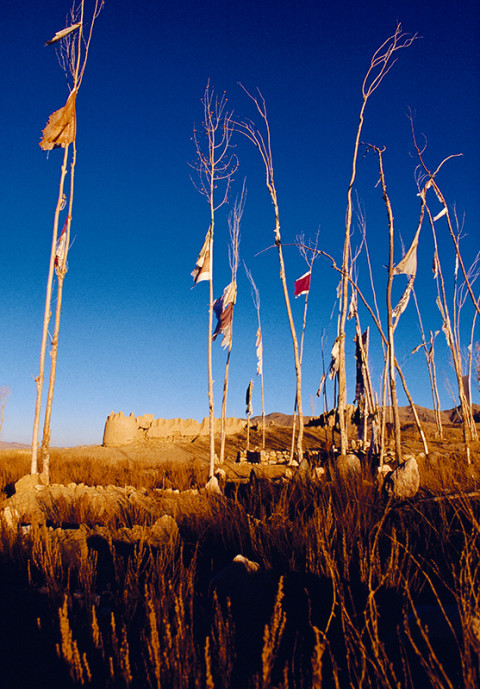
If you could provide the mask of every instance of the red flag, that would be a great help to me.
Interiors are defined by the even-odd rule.
[[[304,294],[308,294],[310,288],[311,274],[311,270],[310,270],[295,281],[294,286],[294,296],[297,297]]]

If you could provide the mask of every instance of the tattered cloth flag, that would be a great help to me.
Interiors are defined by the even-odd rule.
[[[77,92],[75,88],[70,94],[64,106],[50,115],[49,119],[46,126],[42,132],[43,136],[39,144],[42,150],[52,150],[56,148],[65,147],[69,144],[74,142],[76,138],[76,115],[75,104]]]
[[[213,310],[218,320],[219,319],[221,312],[231,303],[235,304],[236,300],[236,283],[231,281],[224,290],[222,296],[216,300],[213,304]]]
[[[251,379],[248,387],[246,393],[246,412],[247,416],[249,416],[253,413],[252,401],[253,379]]]
[[[232,338],[233,312],[233,306],[236,300],[236,283],[232,281],[224,290],[222,297],[218,298],[213,304],[213,310],[217,318],[217,325],[211,339],[214,341],[219,334],[223,334],[222,347],[227,347],[231,344]]]
[[[204,242],[196,262],[195,268],[191,273],[195,284],[202,281],[210,280],[211,274],[211,257],[210,252],[211,232],[211,228],[208,229]]]
[[[332,360],[331,361],[329,371],[329,377],[331,380],[334,379],[336,374],[338,373],[340,360],[339,357],[339,338],[337,337],[332,348],[331,353]]]
[[[413,274],[409,280],[406,288],[396,307],[395,308],[392,313],[392,317],[398,319],[400,315],[404,312],[408,304],[413,285],[415,278]]]
[[[233,310],[233,303],[229,303],[226,308],[221,311],[220,314],[217,314],[218,322],[215,330],[212,336],[212,340],[216,339],[218,335],[223,334],[223,339],[221,345],[224,348],[229,347],[232,341]]]
[[[300,296],[304,294],[308,294],[310,288],[311,276],[311,270],[310,270],[295,281],[294,286],[294,296],[296,297]]]
[[[52,39],[46,41],[45,46],[48,46],[57,42],[71,33],[77,29],[81,26],[81,21],[57,32]]]
[[[351,296],[349,304],[348,311],[347,319],[349,320],[356,316],[357,308],[357,294],[355,290],[353,290]]]
[[[256,336],[256,344],[257,366],[257,375],[262,375],[263,367],[263,344],[262,340],[261,327],[259,326]]]
[[[57,243],[54,265],[57,276],[60,269],[62,269],[66,252],[66,231],[68,224],[68,216],[67,218]]]
[[[319,397],[322,393],[322,392],[326,379],[325,373],[323,373],[320,381],[318,389],[316,393],[316,397]]]
[[[464,394],[468,404],[471,404],[470,383],[470,377],[469,375],[465,375],[463,376],[462,377],[462,382]]]
[[[417,254],[416,254],[420,230],[420,227],[417,231],[415,236],[409,249],[397,266],[392,270],[395,275],[401,274],[405,274],[411,276],[416,274],[417,266]]]
[[[369,329],[368,327],[361,336],[361,347],[358,335],[355,337],[356,345],[356,350],[355,354],[356,360],[356,378],[355,401],[358,401],[365,393],[365,384],[363,372],[367,365],[368,359],[369,337]]]
[[[447,207],[444,207],[433,219],[433,221],[437,221],[438,220],[442,217],[447,214],[448,210]]]

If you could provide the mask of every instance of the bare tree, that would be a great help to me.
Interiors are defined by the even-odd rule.
[[[265,136],[256,126],[253,122],[247,120],[235,123],[237,128],[258,150],[264,164],[266,177],[266,185],[274,207],[275,219],[274,235],[280,264],[280,275],[293,345],[296,380],[296,389],[299,423],[299,431],[297,439],[297,454],[300,462],[303,455],[303,418],[301,384],[301,368],[298,341],[293,318],[287,284],[280,229],[280,222],[278,198],[274,177],[273,159],[271,145],[271,136],[265,101],[259,90],[257,96],[253,96],[242,85],[242,88],[253,102],[263,123]]]
[[[347,398],[345,359],[345,329],[348,310],[348,286],[350,271],[349,265],[350,249],[350,240],[352,227],[353,209],[352,193],[357,173],[357,163],[366,106],[369,99],[379,86],[396,61],[393,57],[398,50],[411,46],[416,37],[403,33],[401,24],[398,24],[393,35],[386,40],[377,50],[373,56],[362,85],[362,94],[363,100],[359,116],[359,120],[354,147],[351,176],[347,192],[347,202],[345,236],[343,250],[339,325],[338,329],[339,361],[338,380],[339,384],[338,407],[341,453],[346,453],[348,442],[345,414],[346,410]]]
[[[300,367],[302,367],[304,340],[306,327],[306,323],[308,304],[308,300],[310,292],[310,280],[315,260],[319,255],[316,251],[318,244],[319,234],[318,230],[314,241],[310,243],[311,249],[309,252],[305,247],[305,238],[303,234],[297,238],[297,246],[308,267],[308,272],[304,275],[308,276],[308,288],[301,293],[305,295],[302,328],[299,357],[300,361]],[[292,437],[290,459],[291,462],[294,457],[294,451],[296,427],[298,399],[296,395],[294,406],[292,429]]]
[[[263,340],[260,313],[260,306],[261,304],[259,291],[251,273],[244,262],[244,266],[247,277],[251,285],[252,298],[257,314],[257,318],[258,326],[256,336],[257,369],[257,375],[260,375],[261,385],[262,422],[262,449],[265,449],[265,415],[264,392],[263,358]]]
[[[237,292],[237,273],[239,261],[240,225],[244,209],[246,196],[245,183],[244,182],[240,196],[237,196],[233,208],[228,217],[228,221],[230,237],[229,256],[229,263],[231,271],[231,281],[229,287],[233,299],[230,303],[231,307],[224,325],[224,341],[228,348],[225,369],[222,403],[221,426],[221,439],[219,461],[220,465],[224,463],[226,432],[226,411],[228,388],[230,359],[231,355],[233,340],[233,315]],[[228,304],[223,299],[222,304],[223,309],[228,308]],[[221,323],[221,315],[220,313],[219,326]]]
[[[32,441],[31,474],[38,474],[38,438],[45,371],[45,363],[48,335],[48,325],[50,321],[54,274],[56,272],[58,285],[54,332],[51,345],[51,360],[49,386],[45,414],[42,444],[42,470],[46,481],[49,481],[49,454],[51,413],[55,382],[59,332],[64,278],[67,270],[67,259],[72,218],[74,185],[74,173],[76,161],[76,119],[75,104],[77,95],[83,79],[95,22],[103,6],[102,0],[95,0],[88,30],[88,24],[85,20],[84,1],[74,2],[67,18],[67,27],[55,35],[46,45],[58,44],[57,54],[60,64],[66,75],[69,88],[69,95],[65,106],[51,115],[43,133],[40,145],[43,150],[51,150],[55,148],[65,148],[61,169],[59,189],[54,217],[41,346],[39,373],[35,380],[37,390]],[[63,238],[58,239],[58,230],[60,213],[66,205],[64,187],[69,157],[69,145],[72,144],[72,156],[70,164],[70,183],[67,218],[65,222]]]
[[[208,392],[210,448],[209,479],[214,475],[215,459],[215,428],[212,355],[212,341],[211,337],[213,320],[213,243],[216,211],[227,202],[232,179],[238,167],[237,157],[231,152],[231,138],[233,131],[232,112],[227,111],[227,100],[224,94],[220,99],[216,95],[208,82],[202,99],[203,111],[203,120],[200,134],[195,128],[193,138],[197,156],[192,166],[198,174],[198,182],[194,183],[197,189],[207,199],[210,215],[210,224],[204,246],[208,252],[209,268],[208,280],[209,285],[208,332],[207,356],[208,360]]]
[[[434,244],[434,268],[438,294],[436,302],[442,318],[442,328],[451,354],[457,382],[462,421],[467,463],[471,464],[471,441],[478,438],[470,402],[466,393],[463,375],[459,323],[459,310],[463,305],[466,292],[470,294],[475,308],[478,313],[478,301],[473,294],[472,285],[472,279],[476,271],[469,273],[465,268],[460,249],[461,234],[457,223],[457,233],[454,229],[455,215],[453,221],[445,198],[436,180],[436,176],[445,163],[458,155],[451,155],[444,159],[433,172],[425,164],[424,155],[425,147],[421,149],[417,141],[412,119],[411,120],[413,141],[420,164],[421,172],[417,172],[417,183],[421,199],[429,218]],[[455,248],[455,263],[453,293],[453,325],[438,246],[436,228],[436,222],[445,217]],[[436,199],[441,203],[442,210],[434,216],[426,201],[427,194],[430,189],[434,191]],[[464,287],[461,292],[459,303],[457,286],[458,272],[460,265],[464,276]]]
[[[423,444],[425,454],[428,455],[428,447],[425,434],[421,425],[416,408],[407,386],[405,378],[397,359],[394,356],[394,362],[395,368],[401,380],[403,388],[407,398],[420,436]],[[370,315],[374,323],[381,338],[385,352],[388,344],[387,338],[383,331],[381,322],[367,300],[359,286],[349,274],[348,281],[353,291],[355,291]],[[342,269],[336,263],[333,257],[323,250],[317,249],[317,253],[328,258],[331,263],[333,269],[342,274]]]
[[[427,365],[429,376],[432,396],[432,400],[438,437],[443,440],[443,429],[440,410],[440,402],[437,383],[435,362],[434,349],[435,338],[440,331],[434,333],[430,330],[430,338],[428,342],[424,331],[422,318],[415,290],[413,288],[412,293],[414,298],[421,335],[422,341],[413,351],[412,354],[416,353],[419,349],[423,349]]]

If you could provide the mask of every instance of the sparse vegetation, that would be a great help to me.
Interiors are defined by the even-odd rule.
[[[108,486],[115,475],[154,499],[148,512],[136,504],[101,518],[85,500],[59,501],[44,507],[48,526],[12,529],[3,524],[0,546],[0,606],[10,621],[9,634],[1,646],[3,663],[16,668],[2,686],[21,688],[46,679],[63,687],[277,687],[477,687],[480,679],[480,601],[478,593],[478,569],[480,565],[480,499],[468,494],[478,489],[478,480],[459,466],[462,459],[461,429],[457,429],[459,457],[433,456],[423,460],[421,497],[401,504],[383,500],[373,473],[365,466],[360,481],[262,480],[227,482],[224,495],[200,496],[209,509],[199,509],[193,492],[176,515],[179,535],[153,547],[141,536],[129,544],[119,539],[120,531],[136,526],[139,534],[165,512],[162,496],[175,494],[161,489],[203,487],[208,473],[208,448],[202,461],[180,465],[132,463],[122,466],[62,458],[60,450],[52,466],[52,480]],[[70,549],[59,536],[58,527],[90,530],[86,549]],[[4,492],[16,477],[13,452],[2,454],[0,472]],[[224,571],[238,553],[251,560],[244,578]],[[29,467],[27,453],[17,464],[19,474]],[[472,472],[479,461],[474,452]]]

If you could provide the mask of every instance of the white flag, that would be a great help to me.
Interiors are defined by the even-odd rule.
[[[262,340],[261,329],[259,325],[256,336],[256,353],[258,361],[257,364],[257,375],[262,375],[263,367],[263,344]]]
[[[395,308],[392,313],[392,317],[398,319],[400,315],[404,312],[408,304],[410,296],[412,290],[415,277],[416,276],[412,275],[409,280],[406,288],[396,307]]]
[[[409,249],[402,259],[393,270],[394,275],[403,274],[411,276],[415,276],[417,268],[417,248],[420,230],[420,227],[417,231],[415,236]]]
[[[202,281],[210,280],[211,274],[211,231],[209,227],[202,247],[196,262],[195,268],[191,273],[195,284]]]

